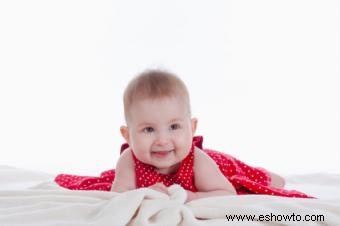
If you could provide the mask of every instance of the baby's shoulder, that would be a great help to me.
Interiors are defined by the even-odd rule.
[[[219,171],[219,166],[218,162],[214,157],[210,155],[210,153],[205,150],[199,148],[195,148],[194,165],[194,171],[196,176],[197,172],[199,174],[207,174],[207,172],[216,173],[214,172]]]
[[[202,162],[203,160],[203,162],[207,161],[211,161],[211,159],[209,155],[203,150],[197,147],[195,147],[194,158],[195,163]]]
[[[124,149],[124,150],[121,154],[118,160],[118,162],[122,162],[133,161],[132,150],[129,146],[128,148]]]

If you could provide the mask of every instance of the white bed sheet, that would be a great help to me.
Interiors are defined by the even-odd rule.
[[[319,225],[340,225],[340,175],[323,173],[315,174],[292,175],[287,177],[287,188],[298,190],[317,197],[317,199],[309,199],[289,198],[260,195],[252,195],[217,197],[206,198],[185,203],[186,193],[180,186],[173,186],[169,188],[170,196],[148,189],[139,189],[120,194],[111,192],[91,191],[72,191],[61,188],[53,182],[54,175],[41,172],[32,171],[6,166],[0,166],[0,226],[15,225],[30,225],[38,226],[63,225],[67,226],[84,225],[98,226],[105,225],[191,225]],[[258,220],[261,215],[271,216],[272,221],[227,220],[226,215],[254,215]],[[324,216],[324,221],[302,221],[306,215],[315,215],[320,215]],[[283,220],[283,216],[290,216],[294,215],[296,220]],[[301,216],[301,221],[297,221],[297,215]],[[273,218],[277,217],[276,222]]]

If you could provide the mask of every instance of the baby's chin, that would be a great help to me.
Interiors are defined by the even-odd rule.
[[[154,167],[156,167],[156,171],[159,173],[164,174],[173,174],[177,172],[179,168],[180,164],[181,163],[177,163],[173,165],[168,166],[170,165],[158,165]]]

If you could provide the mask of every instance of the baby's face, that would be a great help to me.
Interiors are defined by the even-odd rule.
[[[196,119],[191,119],[190,117],[187,103],[179,98],[173,97],[162,97],[164,98],[152,99],[148,99],[137,101],[130,107],[126,139],[133,151],[136,157],[143,162],[155,166],[160,173],[170,173],[177,170],[180,162],[186,157],[190,150],[192,142],[192,138],[196,128]]]

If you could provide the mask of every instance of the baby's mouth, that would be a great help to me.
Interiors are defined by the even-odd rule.
[[[162,158],[166,157],[174,151],[174,149],[170,150],[166,150],[158,151],[151,151],[151,154],[156,157],[161,158]]]

